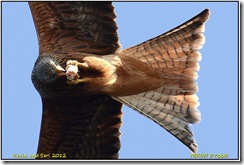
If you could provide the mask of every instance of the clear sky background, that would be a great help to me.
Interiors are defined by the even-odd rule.
[[[202,60],[200,63],[199,77],[197,81],[199,86],[200,110],[202,114],[202,122],[192,126],[193,131],[199,147],[198,154],[228,154],[230,159],[238,158],[238,41],[238,2],[150,2],[118,2],[114,3],[117,16],[118,31],[123,49],[142,42],[165,32],[175,27],[196,15],[206,8],[210,8],[211,14],[210,18],[206,25],[206,43],[200,52],[202,53]],[[38,45],[36,33],[28,4],[25,2],[3,2],[2,5],[2,158],[12,158],[12,154],[36,154],[40,128],[42,108],[40,96],[34,88],[31,81],[31,74],[34,63],[38,55]],[[189,159],[191,152],[184,145],[162,128],[147,118],[132,110],[123,106],[123,120],[121,141],[122,145],[120,152],[120,158],[127,159]]]

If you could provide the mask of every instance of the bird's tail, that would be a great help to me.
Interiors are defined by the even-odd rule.
[[[205,42],[205,38],[203,34],[205,27],[205,23],[208,19],[210,13],[208,9],[205,10],[193,18],[179,26],[159,36],[140,44],[122,51],[122,55],[132,57],[143,62],[156,69],[161,70],[166,80],[171,80],[167,84],[157,89],[130,96],[116,97],[115,99],[119,101],[151,119],[164,128],[188,147],[193,152],[197,152],[197,145],[193,137],[193,134],[189,127],[189,123],[196,123],[200,121],[201,117],[198,107],[199,105],[196,93],[198,88],[195,81],[197,78],[197,72],[199,69],[198,63],[201,59],[201,54],[197,51],[202,48],[202,47]]]

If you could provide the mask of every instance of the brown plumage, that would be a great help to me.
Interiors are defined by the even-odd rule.
[[[29,2],[37,31],[40,49],[40,54],[34,67],[32,75],[32,81],[42,98],[43,108],[42,124],[38,149],[38,153],[65,153],[68,158],[118,158],[118,152],[120,148],[120,141],[121,111],[122,103],[148,117],[160,125],[186,145],[193,152],[197,152],[197,145],[194,139],[188,123],[195,123],[200,121],[200,113],[198,109],[198,99],[196,95],[197,87],[196,81],[199,67],[198,62],[202,57],[198,51],[204,43],[204,24],[209,16],[209,10],[207,9],[187,22],[159,36],[138,45],[124,50],[120,50],[115,19],[114,9],[110,2]]]
[[[37,154],[65,154],[67,158],[99,158],[103,159],[118,158],[118,152],[120,148],[120,135],[121,117],[122,113],[121,110],[122,104],[116,101],[107,95],[85,95],[74,86],[67,84],[66,77],[57,74],[51,77],[46,81],[44,73],[48,74],[55,66],[49,65],[51,61],[64,68],[67,60],[73,59],[71,55],[83,52],[101,55],[114,53],[119,47],[117,32],[117,26],[114,20],[115,16],[113,7],[110,2],[29,2],[38,36],[40,51],[39,57],[34,67],[32,77],[33,83],[40,94],[42,98],[43,106],[43,110],[41,130]],[[92,73],[96,75],[100,73]]]

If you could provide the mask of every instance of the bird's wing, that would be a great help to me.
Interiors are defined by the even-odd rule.
[[[117,29],[117,25],[115,21],[116,16],[111,2],[30,2],[29,4],[34,19],[35,25],[37,31],[40,50],[40,54],[52,52],[78,52],[95,54],[100,55],[104,55],[114,53],[120,46],[118,40]]]
[[[135,46],[127,49],[120,53],[124,56],[129,56],[137,59],[147,64],[152,67],[162,71],[162,76],[164,76],[167,81],[166,85],[158,89],[131,96],[120,97],[116,99],[148,117],[163,127],[182,142],[194,152],[197,152],[197,146],[193,138],[193,134],[189,128],[189,123],[195,123],[200,121],[200,113],[197,108],[199,104],[197,95],[195,94],[198,88],[198,87],[195,81],[197,78],[197,72],[199,69],[198,63],[201,58],[201,54],[197,51],[201,49],[205,41],[205,38],[203,34],[205,27],[205,23],[208,18],[210,13],[208,9],[207,9],[188,21],[177,27],[157,37]]]
[[[111,159],[118,158],[118,152],[120,148],[120,132],[119,130],[121,126],[121,109],[122,105],[108,96],[85,96],[85,98],[75,98],[71,100],[58,100],[42,99],[43,103],[43,109],[42,122],[38,150],[39,158],[43,158],[40,154],[46,154],[49,158],[66,159],[64,158],[83,159]]]
[[[39,158],[44,158],[43,154],[48,158],[52,158],[52,154],[56,158],[62,158],[62,154],[67,158],[85,158],[89,159],[94,158],[118,158],[118,152],[120,148],[120,136],[121,110],[122,104],[114,100],[110,96],[104,95],[87,95],[83,97],[67,97],[62,99],[52,98],[42,98],[43,107],[42,122],[38,150]],[[115,18],[114,8],[110,2],[29,2],[30,7],[37,32],[40,50],[40,56],[51,53],[60,54],[67,57],[72,52],[92,53],[98,55],[113,54],[119,47],[117,29]],[[64,91],[63,97],[66,95]]]

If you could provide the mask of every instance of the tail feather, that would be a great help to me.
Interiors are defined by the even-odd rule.
[[[198,76],[199,65],[198,63],[201,59],[201,54],[197,51],[202,48],[202,47],[205,42],[205,38],[203,34],[205,27],[205,22],[208,20],[210,12],[207,8],[203,12],[179,26],[159,36],[135,46],[124,50],[119,53],[125,56],[132,57],[146,64],[151,67],[162,71],[162,75],[167,84],[155,90],[144,92],[136,95],[119,97],[114,98],[156,122],[177,138],[188,147],[191,151],[196,152],[197,150],[197,145],[193,137],[193,134],[189,127],[189,123],[196,123],[200,121],[201,115],[198,109],[199,104],[197,95],[195,94],[198,89],[197,83],[195,81]]]
[[[188,123],[196,123],[200,121],[201,115],[197,108],[198,104],[198,97],[195,95],[182,95],[177,93],[182,93],[176,89],[171,89],[162,87],[155,90],[141,93],[137,95],[128,96],[120,97],[115,97],[116,100],[128,106],[142,114],[151,119],[164,128],[178,139],[184,143],[191,151],[196,152],[197,150],[196,143],[194,139]]]

